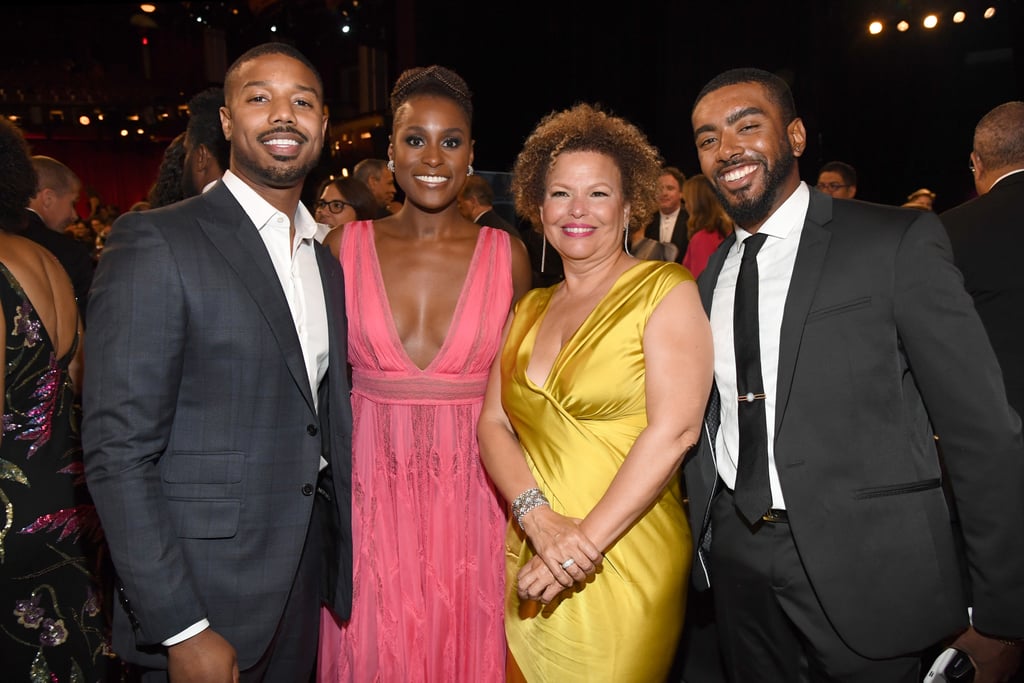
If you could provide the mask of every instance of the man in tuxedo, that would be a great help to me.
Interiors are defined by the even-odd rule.
[[[645,230],[645,236],[651,240],[674,244],[678,249],[677,262],[681,262],[688,245],[688,231],[687,227],[688,213],[683,205],[682,186],[685,181],[685,175],[677,167],[667,166],[662,169],[658,182],[657,198],[659,209]]]
[[[31,161],[39,178],[36,194],[32,197],[26,210],[26,221],[24,227],[16,233],[36,242],[51,252],[69,275],[83,321],[86,315],[89,292],[94,273],[95,264],[92,249],[64,233],[65,229],[78,218],[75,206],[81,189],[81,180],[68,166],[50,156],[34,155]]]
[[[300,201],[304,180],[320,159],[327,122],[321,77],[308,59],[290,45],[267,42],[241,55],[226,72],[222,129],[231,146],[229,170],[211,190],[163,209],[123,214],[114,226],[95,278],[86,351],[83,436],[87,480],[96,502],[119,578],[113,642],[119,656],[146,667],[143,680],[229,681],[241,671],[241,681],[308,682],[314,668],[321,603],[348,619],[351,604],[350,455],[351,416],[346,373],[346,327],[342,273],[335,258],[314,239],[317,224]]]
[[[457,202],[460,213],[466,218],[476,224],[500,229],[517,238],[521,238],[520,232],[506,220],[498,214],[493,205],[494,197],[494,190],[486,179],[478,175],[472,175],[467,177],[466,181],[457,198]]]
[[[699,278],[699,289],[711,321],[715,344],[715,379],[704,438],[684,466],[695,546],[694,580],[699,590],[711,586],[726,667],[733,681],[800,681],[802,665],[815,681],[920,683],[921,652],[946,638],[973,657],[980,681],[999,681],[1017,667],[1024,630],[1024,451],[1020,419],[1007,403],[996,357],[953,262],[945,231],[936,214],[832,198],[801,183],[797,161],[806,146],[806,133],[785,80],[759,69],[733,69],[713,78],[698,95],[691,116],[700,164],[737,226]],[[945,469],[962,525],[967,574],[962,575],[934,437],[941,438]]]
[[[971,166],[978,197],[939,215],[950,235],[955,264],[963,274],[965,285],[985,326],[1001,366],[1009,401],[1018,413],[1024,415],[1024,346],[1020,343],[1024,332],[1024,284],[1020,282],[1018,256],[1024,246],[1024,102],[1014,101],[999,105],[982,117],[975,129],[971,156]]]

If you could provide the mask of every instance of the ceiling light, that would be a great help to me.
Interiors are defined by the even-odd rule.
[[[883,30],[884,27],[881,21],[872,21],[869,25],[868,30],[870,34],[875,35],[880,34]]]
[[[924,17],[922,24],[926,29],[931,29],[936,27],[938,23],[938,19],[937,15],[933,14],[929,14]]]

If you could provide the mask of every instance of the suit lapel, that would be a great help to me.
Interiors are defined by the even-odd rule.
[[[265,245],[256,228],[225,185],[221,183],[206,194],[219,215],[228,216],[227,220],[199,218],[200,227],[237,275],[254,300],[266,320],[280,347],[287,366],[309,407],[315,409],[302,350],[290,309]]]
[[[777,380],[777,399],[775,421],[777,435],[780,431],[782,421],[785,414],[806,319],[822,275],[831,235],[823,226],[831,220],[832,198],[812,190],[784,308],[780,334],[779,361]]]

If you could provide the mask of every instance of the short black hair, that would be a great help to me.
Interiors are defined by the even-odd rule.
[[[819,170],[819,174],[826,172],[833,172],[838,174],[847,185],[857,186],[857,173],[854,167],[847,163],[840,161],[830,161],[823,165]]]
[[[224,136],[220,116],[220,110],[225,104],[224,88],[214,86],[196,93],[188,102],[189,119],[186,129],[187,143],[191,149],[201,144],[211,152],[222,170],[228,169],[230,160],[230,144]]]
[[[322,77],[315,65],[299,50],[290,44],[279,42],[268,42],[256,46],[249,49],[237,58],[228,69],[225,75],[225,90],[230,80],[244,64],[258,57],[277,54],[293,58],[307,67],[315,76],[321,98],[323,95],[324,89]]]
[[[742,67],[728,70],[714,77],[701,89],[694,102],[693,109],[708,94],[724,87],[741,83],[756,83],[762,86],[767,91],[769,99],[779,107],[783,123],[788,124],[798,117],[794,100],[789,84],[782,78],[768,71],[757,68]]]

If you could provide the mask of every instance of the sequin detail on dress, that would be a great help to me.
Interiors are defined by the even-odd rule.
[[[108,620],[103,611],[101,569],[107,562],[101,527],[84,482],[81,447],[78,432],[80,410],[67,369],[79,340],[63,358],[56,358],[53,344],[21,286],[6,267],[0,264],[0,300],[5,314],[6,362],[4,369],[3,438],[0,448],[0,502],[4,514],[0,531],[0,653],[5,679],[53,683],[89,683],[108,680],[107,671],[118,667],[109,646]]]

